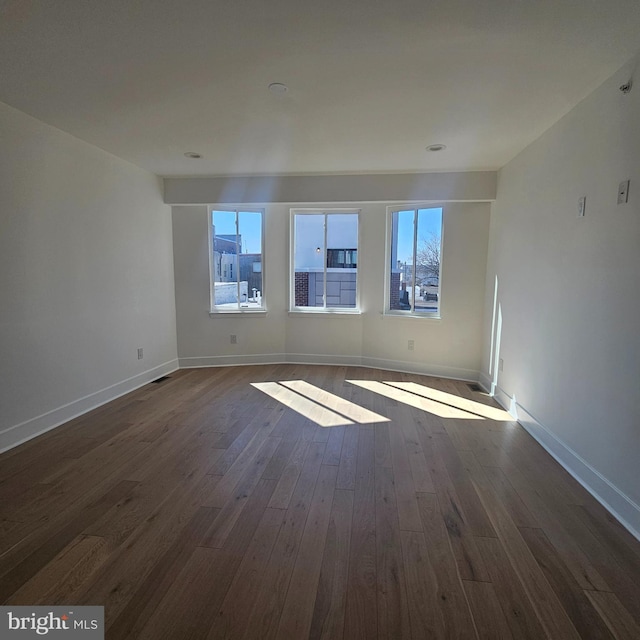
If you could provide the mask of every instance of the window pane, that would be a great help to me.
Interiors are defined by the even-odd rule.
[[[262,212],[244,212],[240,211],[238,215],[240,245],[239,264],[240,306],[243,308],[262,307],[263,284],[262,263]]]
[[[212,215],[214,288],[213,299],[216,307],[233,309],[238,307],[237,264],[238,255],[241,238],[236,235],[236,211],[213,211]]]
[[[414,210],[392,212],[391,254],[390,275],[390,310],[410,310],[412,303],[411,289],[413,278],[413,249],[414,227]]]
[[[440,273],[441,249],[442,209],[438,208],[418,209],[416,265],[415,311],[422,313],[439,313],[440,305]]]
[[[324,264],[326,252],[324,242],[324,214],[295,214],[294,219],[294,303],[295,307],[324,307]]]
[[[326,306],[333,308],[356,308],[356,294],[357,272],[356,265],[347,263],[346,254],[357,250],[358,234],[358,214],[329,214],[327,218],[327,261],[326,284]]]

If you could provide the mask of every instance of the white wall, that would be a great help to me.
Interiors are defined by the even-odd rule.
[[[442,277],[442,320],[383,317],[386,226],[386,203],[338,203],[324,202],[311,205],[321,208],[360,207],[359,274],[361,315],[288,313],[289,263],[289,211],[301,204],[266,204],[265,273],[266,316],[209,316],[209,280],[207,250],[207,206],[173,206],[173,226],[178,340],[178,350],[181,367],[250,362],[321,362],[368,365],[473,379],[477,379],[481,365],[484,287],[490,208],[489,203],[453,203],[445,205]],[[415,352],[407,351],[408,339],[415,339]],[[238,344],[230,344],[229,334],[237,335]]]
[[[497,198],[492,215],[487,282],[485,345],[482,380],[489,386],[494,374],[489,372],[492,318],[494,283],[498,277],[498,302],[504,320],[499,352],[505,366],[498,379],[498,392],[506,404],[515,397],[520,421],[573,473],[638,535],[640,524],[640,325],[640,80],[629,95],[623,95],[617,88],[628,80],[632,67],[627,65],[500,171]],[[630,197],[627,205],[616,206],[618,182],[631,179]],[[577,219],[578,198],[586,195],[586,217]]]
[[[170,208],[162,202],[162,180],[134,166],[0,103],[0,451],[176,368],[175,311]],[[144,359],[137,360],[137,347],[144,348]]]
[[[470,171],[466,172],[327,175],[284,176],[241,176],[185,178],[166,178],[164,182],[165,202],[172,205],[202,204],[206,203],[321,202],[330,194],[332,202],[397,201],[492,201],[496,196],[496,171]]]

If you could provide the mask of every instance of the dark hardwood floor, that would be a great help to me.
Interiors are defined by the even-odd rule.
[[[178,371],[159,384],[150,384],[0,456],[0,602],[17,605],[104,604],[108,639],[234,639],[504,639],[640,639],[640,544],[487,397],[461,382],[360,368],[280,365]]]

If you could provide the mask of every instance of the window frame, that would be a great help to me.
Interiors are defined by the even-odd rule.
[[[361,208],[302,208],[298,207],[290,209],[289,229],[290,233],[290,246],[289,257],[290,261],[289,278],[289,313],[298,314],[343,315],[361,315],[360,302],[360,289],[358,273],[360,258],[360,218]],[[357,251],[358,261],[355,271],[356,276],[355,307],[330,307],[326,305],[327,271],[327,257],[328,253],[327,240],[327,220],[330,215],[355,214],[357,222]],[[324,306],[320,307],[312,306],[295,306],[295,242],[296,238],[295,231],[295,220],[297,215],[325,215],[324,234],[324,257],[323,262],[324,284]]]
[[[265,208],[259,207],[229,204],[220,205],[216,204],[207,206],[208,232],[209,286],[209,313],[211,317],[228,314],[235,314],[264,315],[267,311],[265,292],[266,269],[265,260],[265,223],[266,213]],[[259,213],[261,220],[261,247],[260,258],[262,279],[261,302],[260,307],[248,307],[244,308],[240,306],[240,262],[238,258],[236,278],[238,303],[238,308],[222,308],[215,305],[215,274],[214,251],[214,231],[213,214],[216,211],[235,214],[236,235],[239,235],[239,213]]]
[[[414,318],[429,320],[442,320],[442,280],[443,272],[444,224],[446,209],[446,203],[431,202],[429,203],[409,203],[387,206],[385,268],[384,305],[383,315],[388,316]],[[393,213],[414,210],[413,256],[413,279],[415,283],[416,259],[417,248],[419,240],[417,229],[418,220],[417,215],[418,211],[426,209],[441,209],[440,246],[440,262],[438,282],[438,312],[417,312],[414,307],[408,310],[398,309],[391,309],[391,283],[392,267],[391,263],[393,234]]]

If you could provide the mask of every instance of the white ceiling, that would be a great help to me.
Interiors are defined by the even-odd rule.
[[[428,171],[497,169],[507,162],[640,50],[640,0],[227,0],[0,0],[0,100],[159,175],[218,175],[239,174]],[[275,96],[266,89],[271,82],[285,82],[290,91]],[[426,145],[443,142],[448,148],[441,153],[426,153]],[[201,161],[184,158],[186,150],[202,153]]]

